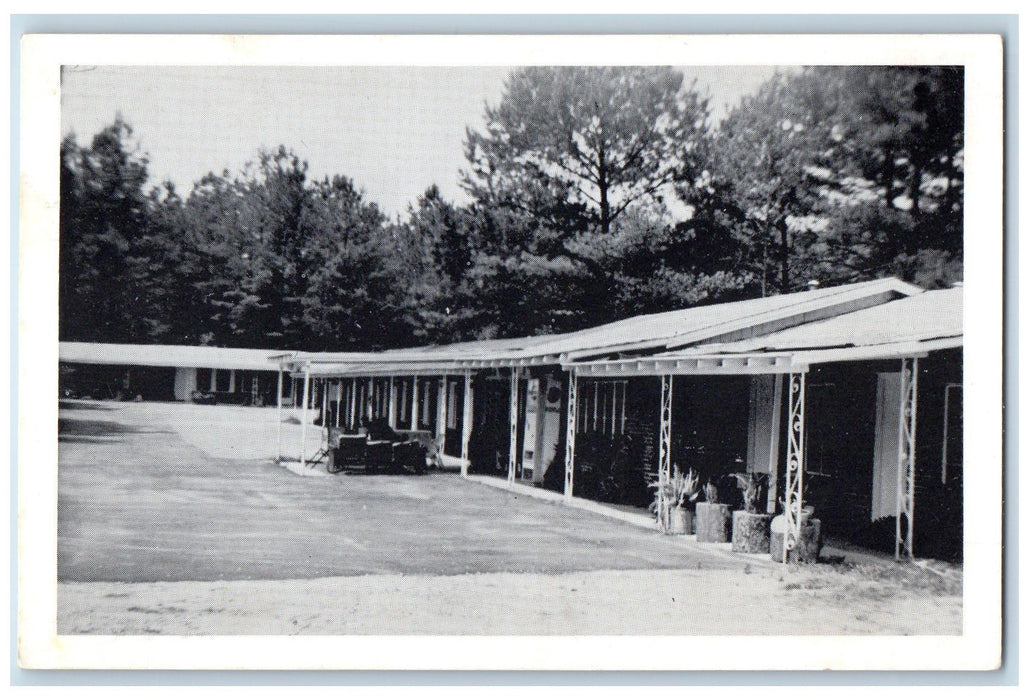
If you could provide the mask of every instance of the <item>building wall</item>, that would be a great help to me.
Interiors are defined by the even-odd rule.
[[[805,501],[814,506],[826,536],[888,552],[894,551],[896,527],[895,506],[884,516],[873,519],[873,488],[875,453],[876,393],[879,374],[900,372],[900,360],[884,362],[845,363],[813,367],[806,380],[806,432]],[[960,389],[962,378],[961,351],[945,351],[920,359],[917,407],[914,555],[952,560],[960,559],[962,542],[963,472],[961,461],[961,435],[954,436],[954,427],[960,423]],[[945,479],[942,466],[946,399],[949,387],[950,399],[948,467]],[[780,485],[785,457],[785,444],[780,457]],[[895,471],[883,478],[895,478]],[[896,432],[892,425],[883,428]]]
[[[963,451],[961,386],[963,381],[963,358],[960,349],[933,354],[919,361],[918,412],[917,416],[914,548],[915,556],[959,560],[962,556],[963,530]],[[945,431],[948,445],[946,470],[943,466]]]

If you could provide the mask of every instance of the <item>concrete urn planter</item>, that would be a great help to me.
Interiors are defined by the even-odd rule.
[[[800,540],[797,547],[788,554],[790,563],[811,562],[816,562],[820,553],[822,533],[820,520],[812,518],[802,521]],[[783,562],[783,553],[785,526],[785,516],[779,515],[771,521],[770,552],[772,560],[779,562]]]
[[[770,545],[770,524],[772,515],[764,513],[751,513],[744,511],[735,511],[733,515],[732,534],[732,551],[747,553],[768,553]]]
[[[684,508],[669,508],[668,524],[666,534],[677,535],[684,535],[693,534],[694,521],[692,512]]]
[[[730,541],[731,518],[731,511],[729,505],[716,503],[702,502],[696,504],[696,512],[695,525],[698,542],[723,543]]]

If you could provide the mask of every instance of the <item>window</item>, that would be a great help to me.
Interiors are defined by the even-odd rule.
[[[625,428],[626,380],[618,381],[597,381],[586,383],[582,392],[579,429],[580,432],[597,432],[612,436],[623,433]]]

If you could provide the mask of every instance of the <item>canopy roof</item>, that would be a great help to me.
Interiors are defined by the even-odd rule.
[[[704,342],[729,342],[749,339],[795,326],[882,304],[897,299],[921,294],[922,289],[893,278],[878,280],[755,299],[685,309],[636,317],[566,334],[482,341],[385,351],[380,353],[298,353],[283,362],[286,368],[296,371],[306,368],[312,376],[355,376],[374,372],[384,374],[425,373],[499,367],[563,364],[619,353],[659,353]],[[383,367],[395,363],[396,367]]]
[[[200,368],[277,371],[280,366],[275,354],[284,355],[279,351],[263,349],[245,349],[198,346],[112,344],[101,343],[60,342],[59,347],[59,361],[69,363],[138,366]]]
[[[892,359],[902,357],[922,356],[933,351],[961,347],[963,343],[963,289],[956,288],[929,292],[739,341],[706,343],[637,360],[626,358],[567,363],[565,368],[573,368],[581,375],[733,374],[774,373],[806,371],[809,365],[832,362]]]
[[[363,376],[439,375],[476,369],[556,364],[583,374],[743,374],[805,371],[811,363],[909,356],[962,345],[962,292],[961,288],[929,292],[891,278],[776,296],[640,316],[572,333],[505,339],[494,339],[362,353],[309,353],[268,350],[166,345],[140,345],[61,342],[58,359],[70,363],[253,370],[285,370],[324,377]]]

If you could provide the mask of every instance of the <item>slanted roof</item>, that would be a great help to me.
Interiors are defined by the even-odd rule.
[[[59,347],[59,361],[68,363],[159,367],[171,367],[277,371],[280,363],[273,357],[284,355],[283,350],[224,348],[201,346],[111,344],[105,343],[60,342]]]
[[[539,336],[509,339],[488,339],[438,346],[425,346],[364,353],[297,353],[292,356],[282,358],[283,366],[295,373],[300,373],[306,366],[311,376],[382,376],[406,374],[440,374],[449,371],[459,372],[470,367],[508,366],[514,362],[509,358],[515,357],[531,346],[555,336]],[[540,357],[552,363],[558,363],[558,357]]]
[[[963,290],[958,288],[932,291],[827,319],[798,326],[751,339],[729,343],[705,345],[705,350],[723,353],[752,352],[756,350],[773,351],[807,351],[812,352],[843,348],[872,347],[924,343],[935,341],[948,341],[959,347],[963,334]]]
[[[963,346],[963,296],[961,288],[928,292],[739,341],[704,343],[635,360],[629,358],[565,363],[583,375],[734,374],[774,373],[805,371],[809,365],[829,362],[892,359],[902,357],[923,356],[929,352]]]
[[[545,343],[535,347],[535,351],[561,354],[571,361],[602,353],[636,351],[682,347],[702,342],[748,338],[806,322],[826,318],[850,311],[880,304],[902,297],[920,294],[924,290],[893,278],[877,280],[754,299],[692,308],[632,318],[579,332],[551,343]]]
[[[749,300],[704,306],[636,317],[580,331],[556,335],[477,341],[448,345],[404,349],[358,355],[351,353],[301,353],[288,365],[295,370],[308,362],[313,375],[328,376],[334,373],[359,374],[383,363],[407,363],[409,370],[457,370],[503,366],[517,366],[566,363],[614,353],[660,352],[704,342],[740,340],[888,302],[900,298],[920,294],[922,289],[893,278],[870,281]]]

